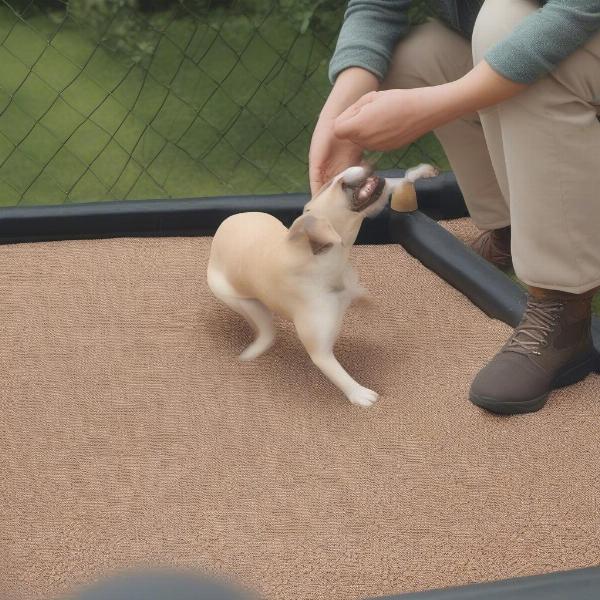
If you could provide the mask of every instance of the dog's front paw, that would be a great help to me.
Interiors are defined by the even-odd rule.
[[[430,164],[421,164],[416,167],[411,168],[406,172],[405,177],[409,182],[415,183],[418,179],[425,178],[432,178],[438,176],[440,173],[439,169]]]
[[[349,401],[356,405],[364,407],[370,407],[376,402],[379,397],[377,393],[372,390],[363,387],[359,387],[351,392],[348,396]]]
[[[422,166],[421,176],[424,178],[432,178],[436,177],[440,175],[440,170],[436,167],[430,164],[426,164]]]

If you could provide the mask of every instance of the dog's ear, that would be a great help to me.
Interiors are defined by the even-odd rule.
[[[295,220],[289,230],[288,236],[291,241],[301,236],[306,236],[309,242],[313,254],[319,254],[325,252],[334,246],[341,243],[341,238],[327,219],[309,214],[305,214]]]

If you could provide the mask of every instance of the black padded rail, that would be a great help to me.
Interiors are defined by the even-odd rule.
[[[196,198],[173,200],[126,201],[40,206],[16,207],[0,209],[0,243],[9,243],[118,237],[135,237],[192,236],[213,235],[222,221],[229,216],[238,212],[257,211],[270,213],[289,226],[300,213],[308,198],[308,194],[285,194],[266,196],[231,196],[212,198]],[[421,210],[435,218],[457,218],[468,214],[462,196],[452,173],[445,173],[436,178],[417,182],[417,189]],[[387,210],[375,218],[365,221],[357,243],[381,244],[389,242],[388,214]],[[397,177],[403,175],[401,171],[383,171],[381,175]]]
[[[392,240],[402,245],[408,252],[450,284],[460,291],[489,316],[503,321],[513,326],[519,323],[525,307],[526,299],[525,292],[507,276],[474,252],[436,222],[420,211],[405,213],[390,211],[390,236]]]
[[[597,600],[600,596],[600,567],[587,568],[527,577],[518,578],[490,583],[415,593],[404,594],[382,598],[377,600]]]
[[[448,220],[470,216],[464,200],[464,199],[453,172],[444,172],[437,177],[430,179],[421,179],[416,182],[416,187],[420,211],[435,220]],[[384,171],[382,174],[389,177],[399,176],[397,171]]]
[[[420,211],[402,213],[390,210],[389,220],[391,240],[400,244],[425,266],[434,272],[467,297],[487,315],[515,327],[520,321],[526,306],[526,295],[524,290],[505,274],[478,255],[436,222]],[[596,349],[600,352],[600,318],[593,316],[592,332]]]

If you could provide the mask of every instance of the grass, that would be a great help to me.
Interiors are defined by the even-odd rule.
[[[164,13],[149,18],[146,25],[152,41],[137,62],[126,51],[115,49],[108,36],[100,43],[96,31],[60,14],[32,16],[24,21],[4,5],[0,12],[0,206],[128,199],[167,198],[298,191],[307,190],[307,151],[314,122],[328,91],[327,66],[333,45],[310,32],[302,34],[279,14],[251,18],[241,15],[220,15],[203,19]],[[431,135],[408,148],[382,158],[379,167],[407,166],[426,160],[448,167],[442,151]]]

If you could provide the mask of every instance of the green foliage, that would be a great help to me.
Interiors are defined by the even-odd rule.
[[[301,33],[305,33],[309,28],[331,32],[336,31],[339,27],[344,7],[346,3],[344,0],[279,0],[279,6],[282,12],[289,17],[294,25]]]
[[[86,30],[88,35],[106,48],[119,53],[127,60],[137,63],[152,56],[168,24],[175,19],[193,18],[204,24],[220,27],[225,21],[243,17],[259,27],[266,17],[272,15],[283,18],[299,33],[304,34],[310,29],[311,33],[321,36],[325,43],[331,43],[340,27],[346,0],[63,0],[38,0],[32,4],[26,0],[9,0],[12,8],[24,17],[41,12],[46,13],[57,23],[68,22]]]
[[[304,35],[309,29],[314,33],[332,39],[339,30],[347,0],[32,0],[3,0],[7,5],[24,17],[41,12],[50,13],[56,22],[69,19],[88,29],[90,33],[113,49],[125,54],[136,63],[153,53],[160,37],[162,27],[173,14],[181,18],[193,16],[206,22],[222,21],[226,16],[243,15],[251,19],[275,13],[287,19],[297,31]],[[410,15],[413,22],[422,22],[430,11],[426,0],[416,0],[411,9]]]
[[[65,4],[62,0],[1,0],[0,5],[6,6],[15,12],[24,16],[27,16],[33,12],[42,9],[57,9],[64,8]]]
[[[109,19],[122,10],[132,10],[137,8],[137,0],[68,0],[67,7],[67,12],[69,16],[79,21],[94,15],[103,16]],[[96,23],[90,23],[92,26]]]
[[[160,31],[155,27],[148,27],[148,20],[139,10],[137,0],[68,0],[66,15],[56,17],[70,20],[82,26],[92,33],[97,41],[105,44],[108,48],[120,52],[134,62],[138,62],[151,55],[160,39]]]
[[[433,11],[431,6],[431,2],[426,0],[414,0],[409,11],[409,16],[411,23],[415,24],[424,22],[427,17],[432,15]]]

